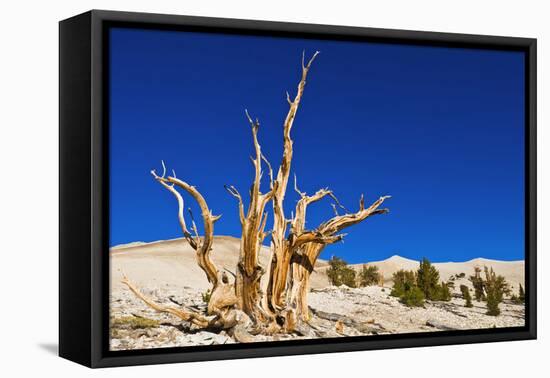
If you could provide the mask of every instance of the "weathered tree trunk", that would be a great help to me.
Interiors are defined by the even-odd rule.
[[[161,305],[146,296],[124,276],[123,281],[134,294],[150,307],[157,311],[171,314],[200,328],[225,329],[239,342],[256,341],[251,332],[267,335],[280,332],[287,333],[293,332],[302,333],[312,329],[305,322],[309,321],[308,297],[310,278],[320,254],[327,245],[340,241],[344,236],[340,231],[373,215],[388,212],[379,208],[387,197],[382,197],[365,210],[363,196],[357,213],[338,214],[337,207],[343,208],[330,189],[321,189],[310,196],[298,189],[295,176],[294,189],[300,196],[293,215],[289,220],[285,215],[283,206],[289,179],[293,154],[293,143],[290,132],[304,91],[308,72],[318,53],[317,51],[306,65],[302,56],[302,74],[294,101],[287,92],[287,100],[290,107],[283,126],[283,157],[275,179],[271,166],[262,153],[258,139],[259,121],[254,120],[246,113],[252,132],[255,155],[252,159],[255,175],[250,190],[250,201],[246,212],[242,197],[234,186],[226,186],[226,190],[238,200],[238,211],[242,230],[239,257],[233,282],[215,266],[210,257],[214,233],[214,223],[220,218],[212,214],[203,196],[192,186],[177,178],[174,171],[172,176],[166,176],[166,168],[163,161],[163,173],[160,177],[155,171],[151,172],[154,178],[177,198],[178,204],[178,219],[185,239],[196,252],[197,262],[212,286],[211,296],[205,314],[183,308]],[[313,230],[306,230],[307,206],[328,196],[334,200],[335,216]],[[194,220],[189,231],[184,216],[184,200],[176,188],[180,188],[193,197],[200,207],[203,221],[204,235],[200,237]],[[268,233],[265,229],[268,217],[265,208],[270,200],[273,206],[273,225],[269,266],[267,270],[259,264],[259,257],[263,242]],[[262,162],[269,168],[270,190],[266,194],[261,194]],[[260,288],[262,276],[267,273],[264,286]]]
[[[306,253],[298,258],[301,260],[293,263],[291,268],[292,272],[292,286],[290,292],[290,306],[295,309],[298,318],[306,322],[310,320],[308,304],[309,282],[310,276],[313,271],[313,267],[307,269],[306,266],[312,265],[308,260],[304,261],[301,259],[307,259]],[[306,248],[313,246],[313,244],[309,244]]]
[[[234,286],[229,281],[225,273],[221,273],[210,258],[210,254],[212,247],[214,231],[214,223],[221,217],[213,215],[204,198],[196,188],[183,181],[178,179],[175,175],[166,177],[166,169],[163,162],[163,176],[158,176],[154,170],[150,172],[158,182],[175,196],[178,202],[178,219],[184,236],[190,245],[196,252],[197,263],[204,272],[212,286],[211,295],[207,308],[207,317],[194,311],[184,310],[176,307],[159,305],[145,295],[125,276],[122,281],[135,295],[156,311],[168,313],[201,327],[224,328],[231,328],[235,326],[237,321],[241,321],[248,316],[234,312],[237,299],[234,293]],[[184,190],[194,198],[200,207],[203,221],[204,235],[201,239],[197,227],[193,219],[191,229],[194,235],[188,230],[184,215],[184,204],[183,197],[175,188],[176,186]]]
[[[226,186],[227,191],[239,200],[239,213],[242,230],[238,265],[236,270],[235,293],[238,300],[238,307],[250,316],[255,322],[268,320],[269,316],[261,307],[261,299],[260,280],[266,269],[260,266],[258,258],[266,235],[265,229],[267,218],[265,208],[273,193],[273,173],[268,161],[262,154],[257,135],[260,124],[258,120],[254,121],[246,111],[247,117],[251,125],[255,152],[255,158],[251,160],[255,169],[255,177],[250,192],[250,202],[246,216],[244,212],[244,205],[241,195],[234,186]],[[268,165],[271,182],[271,190],[265,194],[261,193],[260,188],[262,173],[262,160]]]
[[[274,222],[272,236],[272,256],[270,270],[270,278],[267,290],[267,298],[269,307],[274,311],[280,311],[285,307],[284,294],[287,283],[288,272],[290,266],[291,252],[286,238],[287,222],[284,211],[283,205],[289,178],[293,153],[293,142],[290,135],[292,127],[304,90],[308,73],[312,64],[319,52],[315,53],[306,65],[305,62],[305,53],[302,58],[302,76],[298,85],[297,94],[292,102],[287,92],[287,101],[290,107],[284,122],[283,131],[284,148],[282,161],[277,174],[276,181],[277,185],[274,192],[273,199]]]
[[[307,297],[309,290],[309,278],[321,253],[326,246],[340,240],[336,234],[345,228],[358,223],[373,215],[387,213],[388,209],[379,209],[380,205],[390,196],[386,196],[380,198],[369,207],[365,209],[363,196],[361,197],[359,209],[356,213],[342,215],[338,215],[320,225],[315,232],[315,241],[309,242],[303,247],[293,261],[292,269],[293,271],[293,278],[291,286],[291,303],[296,309],[297,317],[304,321],[309,321],[309,311],[307,305]],[[301,201],[311,200],[305,204],[313,202],[312,198],[315,199],[321,191],[314,196],[308,197],[302,192],[302,199],[298,202],[297,208]]]

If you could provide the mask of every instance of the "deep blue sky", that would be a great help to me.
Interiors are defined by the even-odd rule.
[[[295,154],[292,170],[297,174],[300,190],[310,193],[328,185],[348,209],[356,210],[361,192],[369,203],[381,195],[393,195],[387,203],[391,213],[369,219],[349,229],[344,243],[327,247],[322,258],[338,255],[353,263],[383,259],[395,254],[415,259],[426,256],[433,261],[460,261],[481,257],[510,260],[524,259],[524,53],[499,51],[397,45],[129,29],[114,29],[111,33],[110,133],[111,195],[111,245],[180,237],[175,198],[150,176],[151,168],[161,169],[161,159],[183,179],[198,187],[215,213],[224,215],[215,228],[216,234],[240,236],[236,202],[224,191],[223,184],[234,184],[246,198],[254,172],[248,156],[253,153],[250,128],[243,113],[245,108],[261,121],[260,139],[264,153],[276,168],[282,155],[282,123],[288,109],[284,91],[294,94],[300,74],[301,52],[322,51],[312,68],[293,131]],[[333,215],[329,200],[310,206],[308,224],[311,228]],[[298,197],[289,186],[286,206],[289,215]],[[186,196],[186,205],[197,206]]]

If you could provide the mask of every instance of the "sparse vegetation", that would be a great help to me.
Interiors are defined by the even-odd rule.
[[[380,282],[381,276],[378,266],[371,266],[363,265],[362,269],[359,273],[359,286],[369,286],[376,285]]]
[[[486,291],[487,311],[487,315],[498,316],[500,313],[499,305],[502,301],[504,295],[510,293],[509,286],[504,277],[496,274],[492,268],[485,267],[484,270],[485,274],[485,278],[484,285]]]
[[[425,297],[423,292],[417,285],[417,280],[416,273],[412,271],[399,270],[393,274],[393,279],[394,285],[390,295],[399,298],[402,303],[410,307],[416,306],[417,307],[423,306]]]
[[[111,328],[127,328],[131,329],[150,328],[156,328],[161,324],[156,320],[150,319],[143,317],[127,316],[123,316],[125,317],[115,318],[111,320]]]
[[[401,302],[407,306],[412,307],[420,307],[424,305],[424,295],[421,289],[416,286],[412,286],[410,289],[406,290],[400,298]]]
[[[208,290],[202,293],[201,294],[202,299],[205,304],[208,305],[209,301],[210,301],[211,295],[212,294],[210,289],[208,289]]]
[[[520,283],[519,288],[519,294],[518,298],[521,303],[524,303],[525,301],[525,292],[523,287]]]
[[[454,284],[451,282],[441,282],[443,283],[437,285],[435,291],[432,295],[431,300],[440,301],[450,301],[451,299],[451,295],[450,288],[454,287]]]
[[[519,290],[518,295],[514,294],[511,295],[510,298],[513,303],[517,304],[521,304],[525,303],[525,292],[523,287],[520,283],[519,286]]]
[[[399,270],[393,274],[393,287],[390,295],[396,297],[401,297],[405,291],[416,285],[416,275],[414,271]]]
[[[474,271],[474,275],[470,276],[469,279],[473,286],[474,290],[474,296],[476,300],[476,301],[481,302],[479,301],[485,300],[484,285],[483,279],[481,276],[481,268],[475,266]]]
[[[454,287],[454,283],[451,281],[439,283],[440,275],[438,271],[430,262],[427,258],[423,258],[417,271],[417,285],[422,291],[426,299],[438,301],[449,301],[451,298],[450,288]]]
[[[337,286],[345,285],[349,287],[356,287],[356,272],[353,268],[349,267],[346,261],[334,255],[329,261],[329,267],[327,270],[327,275],[331,284]]]
[[[426,299],[433,299],[437,296],[439,277],[439,273],[437,270],[430,262],[427,258],[423,258],[417,271],[417,285],[423,292]]]
[[[460,285],[460,289],[464,300],[465,300],[465,307],[471,308],[472,307],[473,307],[471,294],[470,293],[470,289],[465,285]]]
[[[496,316],[500,315],[499,303],[495,297],[493,296],[489,296],[488,294],[487,299],[487,310],[486,315]]]

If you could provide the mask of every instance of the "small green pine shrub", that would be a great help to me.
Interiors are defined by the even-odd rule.
[[[484,282],[482,277],[481,276],[481,270],[477,265],[474,269],[474,275],[470,276],[469,279],[473,286],[474,290],[474,296],[476,300],[476,301],[481,302],[479,301],[485,300],[484,286]]]
[[[202,293],[201,294],[202,299],[205,304],[208,305],[209,301],[210,301],[211,295],[212,294],[210,289],[209,288],[206,292]]]
[[[471,294],[470,293],[470,289],[465,285],[460,285],[460,289],[464,300],[466,301],[464,306],[470,308],[473,307]]]
[[[451,301],[451,295],[450,288],[454,288],[454,282],[451,281],[439,283],[440,273],[431,263],[427,258],[423,258],[416,273],[417,281],[417,285],[422,291],[426,300],[427,299],[437,301]]]
[[[518,300],[522,303],[526,302],[525,301],[525,292],[523,287],[520,283],[519,288],[519,293]]]
[[[347,267],[343,270],[341,277],[342,283],[342,284],[352,288],[354,288],[357,286],[356,283],[356,272],[353,268]]]
[[[484,285],[486,291],[487,311],[487,315],[498,316],[500,313],[499,305],[502,301],[505,294],[509,295],[510,291],[509,286],[504,277],[500,275],[496,275],[493,269],[485,267],[484,270],[485,274],[485,278]]]
[[[368,286],[377,285],[379,282],[381,277],[379,272],[379,268],[376,266],[371,266],[363,265],[362,269],[359,273],[359,286]]]
[[[434,299],[441,294],[441,289],[439,286],[439,273],[437,270],[430,262],[427,258],[423,258],[420,264],[416,274],[417,278],[417,285],[423,292],[426,299]]]
[[[491,294],[487,294],[486,298],[487,306],[487,310],[486,315],[496,316],[500,315],[499,303],[495,296]]]
[[[450,287],[449,283],[442,282],[442,283],[437,285],[434,290],[430,299],[436,301],[449,301],[451,300],[451,296]]]
[[[400,301],[404,304],[409,307],[422,307],[424,304],[424,295],[421,289],[416,286],[412,286],[409,290],[405,291],[403,295],[400,297]]]
[[[414,306],[419,307],[424,305],[424,293],[416,284],[417,280],[415,271],[410,271],[401,270],[393,273],[393,279],[394,285],[390,294],[391,296],[398,297],[402,303],[410,307]]]
[[[401,297],[405,292],[409,290],[416,285],[416,276],[414,271],[399,270],[393,274],[393,287],[390,295],[396,297]]]
[[[327,275],[331,284],[337,286],[345,285],[349,287],[356,287],[356,271],[352,268],[348,266],[347,262],[340,258],[335,256],[333,256],[329,261],[329,267],[327,270]]]

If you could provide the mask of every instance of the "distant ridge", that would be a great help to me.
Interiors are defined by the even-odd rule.
[[[484,265],[495,263],[508,263],[515,264],[524,262],[524,260],[498,260],[485,258],[481,257],[476,258],[464,261],[454,261],[436,262],[432,264],[477,264]],[[413,262],[414,263],[419,264],[420,260],[411,259],[396,254],[384,260],[374,261],[362,263],[355,264],[353,265],[371,264],[375,264],[389,262],[409,263]]]
[[[120,244],[113,246],[109,248],[112,252],[128,248],[132,248],[142,246],[149,246],[159,244],[171,244],[175,243],[186,242],[184,237],[180,237],[178,238],[168,239],[164,239],[148,242],[139,241],[127,243]],[[218,235],[214,236],[214,240],[240,240],[232,236],[222,235]]]
[[[195,253],[184,238],[169,239],[146,243],[142,241],[118,245],[110,248],[111,261],[112,285],[118,286],[122,270],[139,283],[146,284],[152,282],[190,286],[206,290],[209,286],[205,276],[196,263],[195,258]],[[469,285],[467,277],[473,273],[476,266],[481,267],[485,266],[492,267],[497,274],[503,275],[516,291],[520,284],[524,285],[525,261],[505,261],[493,260],[479,257],[465,262],[445,262],[432,264],[439,270],[441,279],[446,281],[452,276],[464,273],[465,277],[458,283]],[[240,243],[240,239],[230,236],[215,236],[211,255],[215,263],[222,269],[234,271],[238,258]],[[351,265],[354,269],[359,270],[365,265],[376,265],[384,276],[386,285],[391,285],[393,273],[399,270],[414,270],[418,269],[419,262],[396,254],[384,260]],[[318,260],[312,278],[312,288],[321,288],[329,285],[328,279],[326,275],[328,264],[326,260]],[[269,258],[269,247],[263,246],[260,255],[260,263],[265,267]]]
[[[203,272],[196,263],[196,254],[183,237],[169,240],[161,240],[147,243],[139,242],[122,244],[110,248],[111,288],[120,290],[122,273],[132,277],[133,281],[140,286],[150,287],[157,285],[165,285],[181,287],[189,286],[201,290],[207,290],[210,286]],[[213,247],[211,256],[215,264],[221,269],[234,272],[237,264],[241,239],[230,236],[214,236]],[[315,272],[311,277],[312,287],[325,287],[329,285],[326,275]],[[269,247],[263,246],[259,255],[260,265],[267,266],[270,253]],[[326,260],[317,260],[316,269],[327,265]]]
[[[522,263],[525,261],[523,260],[496,260],[479,257],[466,261],[466,263],[482,264],[481,265],[485,264],[498,263],[513,263],[511,264],[518,263]]]
[[[135,247],[147,244],[149,244],[149,243],[141,241],[135,241],[137,242],[132,242],[124,244],[120,244],[109,248],[111,249],[109,250],[115,250],[127,248]]]
[[[447,281],[451,277],[464,273],[465,277],[459,284],[465,284],[469,286],[470,284],[467,278],[473,274],[475,266],[482,268],[485,266],[493,268],[497,274],[503,275],[512,286],[513,290],[517,290],[520,284],[524,286],[525,278],[524,279],[525,268],[525,264],[523,260],[515,261],[507,261],[495,260],[481,257],[462,262],[441,262],[432,264],[439,270],[441,280]],[[393,273],[401,269],[417,271],[420,261],[409,259],[398,255],[394,255],[384,260],[350,265],[358,271],[365,265],[373,265],[378,267],[380,272],[384,275],[385,282],[391,286]]]

